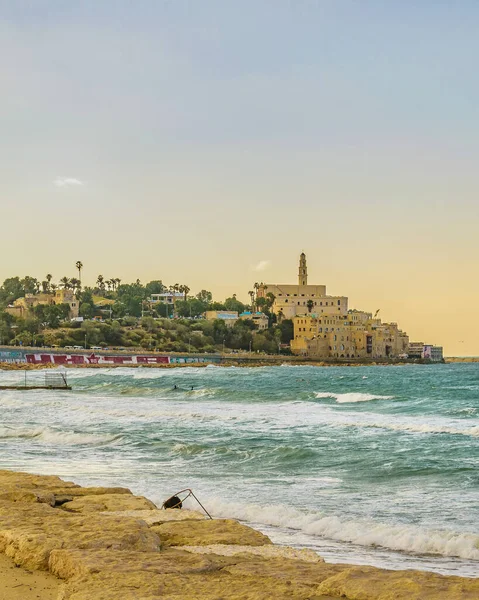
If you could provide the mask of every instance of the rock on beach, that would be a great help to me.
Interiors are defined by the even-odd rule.
[[[48,572],[61,580],[57,600],[226,600],[330,600],[337,598],[356,600],[476,600],[479,596],[479,579],[448,577],[420,571],[389,571],[376,568],[326,563],[313,552],[273,545],[267,536],[232,519],[209,519],[199,512],[184,510],[160,510],[149,499],[133,495],[127,488],[88,488],[54,477],[0,470],[0,550],[17,565],[35,572]]]

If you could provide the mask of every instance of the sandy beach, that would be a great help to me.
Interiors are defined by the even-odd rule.
[[[126,488],[86,488],[56,477],[0,470],[0,551],[4,553],[0,562],[2,588],[0,599],[13,600],[36,598],[43,600],[146,600],[165,599],[216,600],[229,598],[247,600],[330,600],[335,597],[356,600],[473,600],[479,598],[479,580],[415,571],[389,571],[376,568],[327,563],[314,552],[275,545],[263,534],[232,519],[210,519],[200,512],[188,510],[161,510],[145,497],[135,496]]]
[[[58,597],[60,582],[57,578],[49,573],[41,571],[32,571],[16,566],[12,559],[11,559],[0,553],[0,600],[56,600]]]

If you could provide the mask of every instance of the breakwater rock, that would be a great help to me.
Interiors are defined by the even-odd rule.
[[[262,534],[231,519],[208,519],[198,512],[183,510],[160,510],[148,499],[135,496],[126,488],[94,488],[82,487],[54,476],[43,476],[0,470],[0,549],[18,565],[29,569],[49,571],[62,580],[58,600],[181,600],[217,600],[224,599],[247,600],[324,600],[338,598],[353,600],[477,600],[479,596],[479,580],[446,576],[416,571],[388,571],[376,568],[326,563],[312,551],[275,546]]]

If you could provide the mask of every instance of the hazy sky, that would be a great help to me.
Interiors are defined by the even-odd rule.
[[[479,354],[478,216],[479,92],[479,5],[478,1],[258,0],[0,0],[0,280],[17,274],[74,276],[76,259],[84,262],[84,283],[92,284],[98,276],[186,283],[194,292],[207,287],[220,299],[235,292],[245,301],[254,281],[296,282],[299,252],[306,251],[311,283],[326,284],[330,293],[348,295],[351,307],[380,312],[383,319],[397,321],[414,339],[444,344],[447,354]]]

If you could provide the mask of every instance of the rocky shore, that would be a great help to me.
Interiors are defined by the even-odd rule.
[[[266,536],[234,520],[224,519],[211,520],[201,513],[187,510],[160,510],[147,498],[135,496],[126,488],[94,488],[82,487],[54,476],[44,476],[0,470],[0,550],[18,567],[14,594],[23,584],[32,589],[32,580],[27,584],[21,578],[47,572],[59,579],[57,600],[223,600],[331,600],[335,598],[354,600],[477,600],[479,596],[479,579],[448,577],[420,571],[390,571],[369,567],[326,563],[313,552],[273,545]],[[19,598],[23,596],[7,595],[4,587],[2,599]],[[44,598],[40,589],[34,591],[37,598]]]

